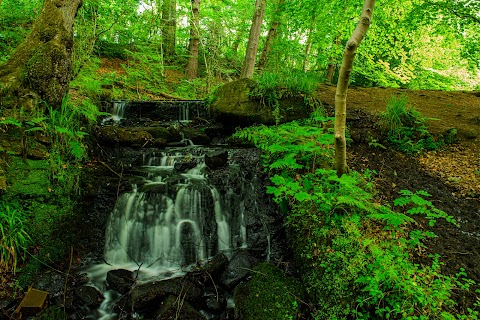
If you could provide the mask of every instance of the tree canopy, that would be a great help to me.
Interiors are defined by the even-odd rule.
[[[480,60],[478,48],[480,44],[480,6],[477,1],[465,0],[411,0],[407,1],[383,0],[378,3],[378,8],[370,30],[358,52],[351,80],[352,85],[442,89],[474,89],[478,87]],[[176,1],[176,30],[168,32],[165,26],[173,23],[165,18],[172,9],[171,1],[137,0],[120,1],[116,0],[86,0],[79,11],[75,27],[74,76],[94,56],[106,56],[132,59],[132,64],[156,63],[155,72],[161,75],[169,65],[185,65],[189,55],[191,1]],[[269,41],[268,55],[261,68],[263,72],[287,73],[297,69],[327,77],[329,68],[335,84],[344,46],[355,26],[358,13],[363,3],[353,3],[342,0],[324,1],[298,0],[267,1],[257,53],[257,63],[265,45],[269,30],[273,22],[277,22],[275,37]],[[219,1],[205,0],[200,5],[199,40],[199,78],[216,77],[226,79],[237,77],[240,73],[245,54],[254,6],[251,1],[239,0],[227,0]],[[41,1],[37,0],[18,3],[12,0],[5,0],[0,5],[0,45],[1,59],[5,61],[28,32],[41,6]],[[171,32],[175,35],[175,48],[172,54]]]

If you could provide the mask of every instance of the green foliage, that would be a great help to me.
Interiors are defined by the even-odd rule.
[[[333,119],[323,116],[320,110],[317,110],[310,119],[300,122],[295,121],[279,125],[275,127],[262,126],[246,128],[236,132],[232,137],[247,140],[254,143],[258,147],[265,151],[262,155],[266,172],[278,169],[288,172],[294,172],[299,169],[307,171],[327,165],[333,157],[333,130],[332,123]]]
[[[253,275],[249,282],[239,286],[235,290],[236,316],[241,319],[249,320],[262,319],[266,320],[289,319],[298,319],[301,314],[300,303],[303,293],[302,286],[298,280],[284,275],[281,270],[267,263],[263,263],[253,268]]]
[[[391,98],[387,105],[386,110],[381,117],[381,124],[383,128],[387,133],[387,141],[394,147],[405,153],[419,153],[425,150],[434,150],[438,149],[439,145],[433,138],[427,128],[426,121],[427,119],[412,107],[408,105],[408,99],[404,96]]]
[[[435,225],[437,219],[441,218],[451,223],[456,224],[454,217],[449,215],[443,211],[438,209],[429,201],[422,197],[428,197],[431,195],[424,191],[418,191],[414,193],[408,190],[401,190],[400,193],[402,196],[398,198],[394,201],[394,206],[397,206],[405,208],[408,207],[406,213],[413,215],[419,214],[424,215],[427,220],[429,220],[429,225],[431,226]]]
[[[236,133],[236,137],[247,139],[263,150],[264,167],[271,175],[272,184],[266,188],[286,214],[286,222],[294,241],[295,253],[300,263],[302,279],[312,302],[314,310],[312,315],[313,319],[348,319],[354,317],[364,319],[393,318],[424,319],[478,317],[478,312],[472,309],[468,315],[456,315],[455,303],[452,299],[452,291],[467,290],[472,283],[463,276],[449,277],[441,274],[438,257],[432,257],[432,265],[419,266],[413,262],[413,251],[423,246],[424,239],[436,236],[428,231],[414,229],[415,222],[410,215],[423,215],[432,226],[439,218],[455,223],[453,217],[434,207],[432,203],[424,198],[430,195],[423,191],[401,191],[401,195],[394,203],[394,208],[401,209],[401,213],[374,202],[372,194],[372,172],[367,171],[363,176],[355,172],[338,177],[335,171],[322,166],[326,160],[331,160],[331,134],[328,130],[328,119],[321,119],[315,130],[310,127],[314,118],[301,124],[294,122],[272,127],[261,126],[244,129]],[[416,124],[417,119],[413,111],[406,115],[389,110],[396,116],[389,117],[393,133],[407,124]],[[316,139],[323,143],[311,143]],[[316,132],[312,136],[305,133]]]
[[[251,96],[262,100],[267,106],[272,107],[276,106],[279,99],[294,97],[304,97],[305,102],[313,107],[317,107],[318,103],[314,96],[314,92],[321,80],[315,73],[307,73],[295,70],[280,73],[264,72],[257,76],[255,86],[251,92]]]
[[[28,231],[27,222],[28,218],[26,214],[20,209],[5,203],[0,203],[0,273],[10,271],[16,272],[17,266],[19,262],[25,259],[26,250],[31,242],[31,239]]]

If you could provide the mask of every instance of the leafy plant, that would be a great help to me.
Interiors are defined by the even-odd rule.
[[[31,239],[27,229],[27,215],[21,210],[4,203],[0,205],[0,232],[1,236],[0,241],[0,271],[11,271],[16,272],[17,266],[19,261],[24,259],[28,247]]]
[[[404,96],[397,97],[393,96],[387,104],[386,110],[381,117],[381,124],[383,128],[387,133],[387,141],[393,146],[406,153],[418,153],[424,150],[434,150],[438,149],[439,145],[433,138],[427,128],[426,121],[427,119],[412,107],[408,105],[408,99]]]
[[[333,139],[329,127],[329,119],[317,115],[304,122],[293,122],[272,127],[260,126],[243,129],[235,134],[236,138],[247,139],[263,150],[263,163],[272,183],[267,189],[286,215],[286,223],[294,242],[295,253],[300,264],[302,279],[312,302],[312,318],[317,319],[334,318],[338,319],[359,318],[365,319],[392,318],[427,319],[465,317],[455,313],[455,302],[451,299],[453,290],[465,290],[471,282],[457,277],[441,275],[439,257],[432,257],[432,266],[419,266],[412,261],[413,250],[423,246],[424,238],[435,236],[432,232],[412,229],[416,223],[411,214],[420,214],[425,216],[431,226],[440,218],[454,223],[453,217],[434,207],[432,203],[424,198],[430,195],[423,191],[412,192],[403,190],[392,208],[402,209],[397,212],[388,207],[375,202],[372,193],[372,172],[367,171],[363,176],[355,172],[338,177],[335,171],[328,168],[331,161]],[[477,311],[469,310],[471,318],[477,317]]]

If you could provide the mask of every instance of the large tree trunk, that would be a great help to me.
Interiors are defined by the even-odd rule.
[[[357,49],[364,37],[370,25],[374,8],[375,0],[365,0],[360,19],[352,35],[348,41],[344,52],[343,59],[336,90],[335,101],[335,118],[334,129],[335,151],[335,168],[337,171],[337,175],[340,176],[349,171],[346,160],[346,140],[345,136],[346,122],[346,105],[347,91],[351,74],[353,67],[354,57]]]
[[[191,0],[191,4],[192,16],[190,26],[190,30],[189,53],[190,57],[186,67],[186,71],[187,79],[193,79],[198,77],[198,65],[199,45],[200,41],[199,30],[199,22],[200,0]]]
[[[275,10],[274,17],[273,15],[271,26],[268,32],[264,45],[263,50],[258,63],[258,70],[263,70],[267,61],[269,53],[271,49],[274,40],[277,34],[277,30],[279,25],[280,25],[283,11],[283,7],[285,0],[278,0],[277,6]]]
[[[11,56],[9,60],[0,66],[0,107],[2,112],[8,109],[12,112],[23,110],[32,111],[42,101],[55,108],[61,106],[62,101],[68,90],[72,72],[71,56],[73,45],[73,30],[74,20],[78,10],[82,4],[82,0],[45,0],[39,16],[35,21],[32,27],[32,31]]]
[[[162,8],[162,16],[163,26],[162,30],[163,40],[163,47],[164,57],[170,60],[175,54],[176,32],[176,0],[164,0]]]
[[[253,78],[256,57],[263,18],[266,4],[266,0],[256,0],[255,7],[254,15],[252,21],[248,43],[244,61],[241,73],[240,78]]]

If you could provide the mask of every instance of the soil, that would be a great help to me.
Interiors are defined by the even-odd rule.
[[[374,148],[366,143],[354,143],[348,149],[347,160],[351,169],[361,172],[368,168],[376,171],[375,182],[378,197],[381,202],[391,205],[401,190],[417,191],[422,189],[432,195],[429,199],[438,208],[455,217],[458,226],[439,220],[434,227],[429,227],[422,219],[418,219],[416,228],[429,229],[438,236],[426,242],[427,248],[418,252],[415,258],[418,263],[429,263],[429,254],[439,254],[443,263],[442,272],[447,275],[456,275],[463,267],[469,278],[480,284],[480,136],[480,96],[479,92],[414,91],[397,89],[367,88],[351,88],[348,92],[347,101],[348,125],[351,131],[375,130],[375,123],[380,113],[384,111],[388,100],[393,96],[402,94],[407,96],[411,104],[426,117],[439,119],[428,121],[430,131],[434,134],[441,134],[449,129],[456,128],[459,133],[459,141],[440,150],[419,155],[410,156],[390,149]],[[462,309],[472,306],[475,301],[480,300],[480,295],[471,290],[469,294],[463,294],[453,297]],[[324,104],[334,105],[335,86],[324,86],[319,96]]]

